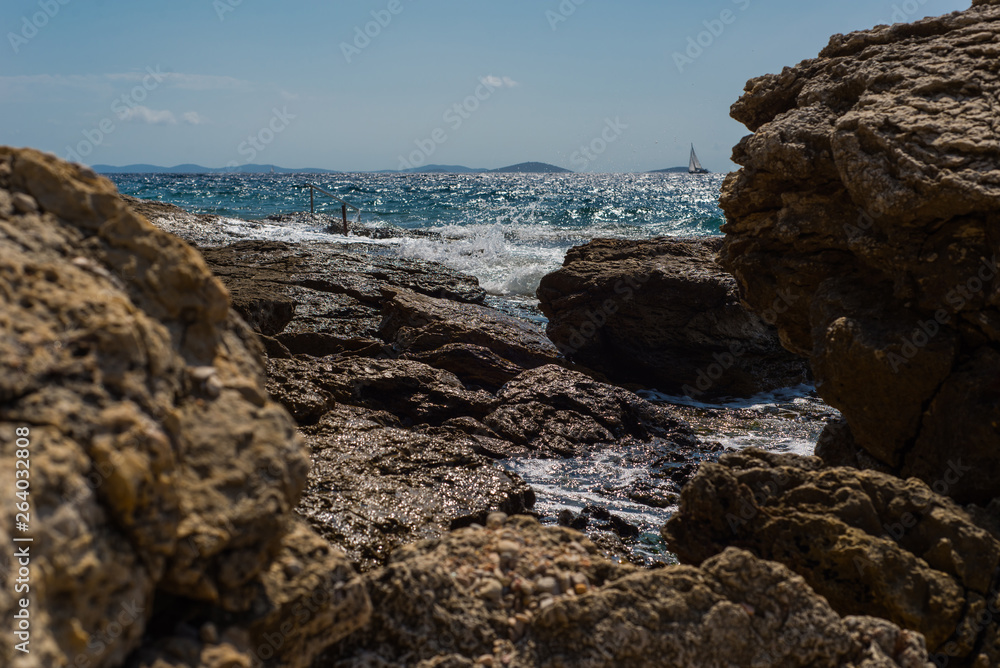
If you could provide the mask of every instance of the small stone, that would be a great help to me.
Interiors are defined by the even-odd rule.
[[[207,644],[214,644],[218,643],[219,635],[217,628],[213,623],[207,622],[200,627],[199,636],[202,641]]]
[[[190,369],[190,374],[193,379],[200,382],[206,381],[217,374],[215,367],[209,366],[202,366],[198,367],[194,367]]]
[[[500,529],[505,525],[508,519],[508,514],[501,512],[496,512],[489,514],[486,525],[488,529]]]
[[[521,550],[521,548],[519,544],[512,541],[502,540],[497,544],[497,549],[503,559],[515,559]]]
[[[488,579],[483,583],[479,589],[479,596],[485,600],[497,603],[501,601],[503,593],[503,587],[501,583],[494,579]]]
[[[36,213],[39,209],[36,200],[29,195],[19,192],[12,195],[12,202],[16,211],[20,213]]]
[[[483,655],[476,660],[476,664],[485,668],[490,668],[495,665],[495,658],[491,655]]]
[[[582,595],[588,592],[588,586],[583,583],[578,583],[574,585],[574,590],[577,595]]]
[[[212,398],[216,398],[221,394],[223,387],[222,383],[217,376],[212,376],[204,382],[204,388],[207,395]]]
[[[554,596],[558,595],[560,592],[559,584],[555,577],[548,576],[538,577],[535,583],[535,587],[537,591],[545,593]]]

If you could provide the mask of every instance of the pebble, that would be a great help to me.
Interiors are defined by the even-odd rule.
[[[39,208],[35,199],[24,193],[18,192],[12,194],[12,203],[16,211],[20,213],[33,213],[38,212]]]
[[[559,584],[555,577],[548,576],[538,577],[535,583],[535,587],[537,591],[554,596],[558,595],[560,592]]]
[[[476,664],[485,668],[490,668],[495,665],[495,658],[491,655],[483,655],[476,660]]]
[[[493,530],[502,528],[506,523],[508,519],[508,514],[501,512],[496,512],[488,515],[487,520],[486,527]]]
[[[218,643],[219,635],[217,628],[213,623],[207,622],[200,627],[199,636],[202,641],[207,644],[214,644]]]
[[[194,367],[189,370],[192,378],[197,381],[203,382],[216,375],[217,372],[214,366],[201,366],[197,367]]]
[[[499,581],[492,579],[487,579],[481,586],[479,590],[480,597],[486,600],[498,603],[501,601],[503,593],[503,586]]]

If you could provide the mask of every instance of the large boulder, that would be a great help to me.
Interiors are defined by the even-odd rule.
[[[316,550],[317,535],[295,527],[293,510],[305,486],[309,465],[308,454],[291,418],[265,391],[260,345],[247,325],[231,311],[227,293],[194,249],[154,227],[123,205],[111,183],[84,169],[33,150],[0,149],[0,466],[10,475],[10,500],[0,508],[0,564],[24,566],[30,586],[14,598],[8,585],[0,596],[0,616],[10,621],[17,610],[28,610],[26,636],[0,635],[0,663],[25,668],[74,665],[117,666],[144,641],[150,650],[175,621],[213,618],[226,625],[204,634],[210,655],[242,651],[228,640],[251,633],[276,633],[319,578],[338,593],[316,608],[318,616],[342,621],[320,636],[311,625],[286,635],[281,650],[271,652],[289,666],[306,666],[318,651],[365,622],[369,602],[341,553]],[[276,559],[300,559],[299,571],[275,570]],[[21,500],[14,506],[14,471],[24,470]],[[2,580],[12,586],[11,570]]]
[[[624,441],[641,442],[659,440],[694,448],[699,444],[688,424],[676,418],[667,408],[655,405],[624,389],[596,381],[583,374],[553,364],[524,372],[498,391],[496,409],[484,418],[484,422],[494,433],[537,456],[562,457],[577,456]]]
[[[386,293],[379,335],[398,352],[409,356],[434,354],[436,358],[453,366],[455,373],[473,380],[479,377],[497,377],[500,386],[522,370],[559,362],[559,352],[540,329],[522,320],[484,306],[460,303],[450,299],[434,298],[404,289],[394,289]],[[467,351],[463,359],[455,348]],[[504,368],[517,372],[504,374]]]
[[[780,562],[800,575],[841,614],[878,616],[925,636],[932,654],[955,666],[992,666],[1000,664],[1000,619],[995,617],[1000,603],[1000,532],[979,517],[994,515],[997,509],[968,511],[918,479],[903,480],[888,474],[845,467],[825,467],[819,458],[746,451],[722,456],[718,463],[706,464],[682,492],[679,511],[664,528],[664,538],[684,563],[698,564],[733,547],[745,549],[762,558]],[[943,471],[936,487],[941,493],[961,486],[970,470]]]
[[[784,346],[810,359],[821,397],[842,412],[850,427],[850,441],[887,469],[932,483],[953,464],[973,467],[950,493],[961,502],[986,501],[1000,494],[1000,401],[1000,284],[997,265],[999,247],[1000,145],[996,138],[996,101],[1000,91],[996,44],[1000,41],[1000,4],[976,1],[970,11],[834,37],[817,58],[751,81],[731,112],[753,132],[736,147],[733,159],[743,167],[725,180],[721,202],[727,218],[721,262],[739,280],[744,298],[761,314],[783,299],[789,307],[774,315]]]
[[[735,280],[714,261],[722,243],[720,238],[698,239],[661,238],[647,241],[595,240],[568,252],[563,268],[543,278],[537,291],[543,313],[549,318],[547,333],[565,356],[615,379],[692,397],[747,396],[805,382],[808,376],[804,362],[782,348],[772,326],[773,314],[754,315],[741,304]],[[776,302],[776,310],[789,308],[786,304]]]
[[[457,666],[510,666],[514,668],[580,666],[595,668],[626,666],[787,667],[929,668],[923,637],[880,619],[839,616],[797,576],[780,565],[734,549],[709,560],[700,568],[677,566],[656,570],[640,570],[603,559],[594,544],[577,532],[562,528],[543,528],[530,518],[493,517],[487,525],[459,530],[443,538],[399,549],[386,567],[366,576],[375,611],[371,624],[328,652],[322,664],[340,667]]]
[[[302,352],[319,356],[340,352],[353,339],[375,336],[381,323],[384,291],[394,289],[412,290],[416,293],[460,302],[479,303],[486,297],[475,278],[462,275],[436,264],[387,256],[371,252],[358,252],[337,244],[316,242],[305,245],[274,241],[247,240],[224,246],[201,249],[209,266],[233,294],[235,304],[252,324],[262,323],[261,332],[270,336],[287,335],[291,352]],[[294,334],[326,335],[326,342],[320,353],[316,354],[314,337],[313,349],[296,349]],[[286,320],[282,316],[288,312],[289,304],[292,312]]]

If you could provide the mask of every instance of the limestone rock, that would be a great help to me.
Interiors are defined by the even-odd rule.
[[[11,633],[0,635],[0,663],[25,668],[72,665],[119,666],[144,638],[156,638],[148,623],[159,601],[184,597],[172,614],[185,615],[191,607],[266,621],[251,610],[276,556],[286,547],[286,531],[309,472],[307,453],[290,416],[264,392],[260,346],[247,325],[231,311],[227,293],[192,247],[150,225],[121,202],[112,184],[83,168],[35,151],[0,147],[0,466],[13,475],[16,461],[30,454],[29,487],[31,552],[31,654],[14,653]],[[318,648],[291,641],[284,650],[307,662]],[[0,548],[0,563],[14,565],[14,543],[6,536]],[[14,599],[0,597],[0,617],[12,619]],[[14,505],[0,508],[4,528],[14,527]],[[4,571],[4,592],[12,591],[9,571]],[[360,608],[354,624],[364,623]],[[31,444],[17,447],[18,436]]]
[[[976,523],[971,515],[944,494],[970,472],[957,469],[944,473],[935,491],[917,479],[903,480],[881,472],[823,466],[820,459],[751,451],[723,456],[717,464],[706,464],[682,491],[680,510],[663,529],[666,540],[684,563],[698,564],[730,547],[744,548],[763,558],[781,562],[800,575],[842,615],[871,615],[925,635],[930,652],[956,657],[958,665],[972,665],[978,653],[986,653],[992,666],[1000,658],[995,649],[979,649],[996,646],[1000,622],[983,613],[1000,602],[998,572],[1000,564],[1000,539]]]
[[[549,318],[548,335],[565,355],[618,381],[638,383],[664,391],[697,397],[744,396],[803,383],[807,378],[806,364],[780,346],[775,330],[765,323],[775,316],[766,313],[764,321],[741,306],[735,279],[720,268],[714,259],[721,245],[721,239],[661,239],[634,241],[598,239],[568,252],[563,268],[543,278],[537,292],[543,312]],[[787,309],[787,305],[776,301],[776,309]]]
[[[394,344],[398,352],[425,353],[458,343],[486,348],[500,358],[523,369],[527,369],[558,362],[558,352],[542,331],[533,328],[519,320],[483,306],[457,303],[452,300],[436,299],[407,290],[398,289],[387,292],[387,299],[383,305],[383,318],[379,331],[381,339]]]
[[[312,358],[271,360],[268,364],[269,374],[268,386],[274,396],[284,403],[301,423],[307,423],[339,404],[345,404],[388,412],[410,424],[438,424],[453,417],[468,416],[481,419],[495,408],[495,397],[483,391],[470,391],[452,374],[415,361],[331,356],[317,360]]]
[[[725,181],[721,202],[727,218],[721,263],[738,278],[743,296],[759,314],[785,298],[790,307],[775,317],[784,346],[810,359],[820,395],[844,414],[857,446],[890,470],[931,483],[956,460],[974,468],[952,492],[958,501],[986,503],[1000,493],[1000,460],[995,456],[1000,434],[1000,282],[998,278],[1000,170],[1000,148],[995,129],[995,102],[1000,91],[1000,4],[976,1],[970,11],[834,37],[817,58],[751,81],[731,112],[753,132],[736,147],[733,159],[743,167]]]
[[[631,392],[615,386],[598,382],[582,374],[553,364],[525,372],[504,386],[497,394],[498,407],[484,419],[484,423],[501,437],[538,455],[562,457],[575,456],[599,445],[605,446],[627,439],[646,441],[658,438],[694,447],[698,444],[687,424],[673,417],[666,408],[655,406]]]
[[[416,665],[546,667],[568,666],[599,667],[668,665],[730,668],[734,666],[832,667],[863,666],[929,668],[922,637],[879,619],[841,617],[799,577],[780,565],[732,548],[699,567],[679,566],[656,570],[640,570],[606,561],[583,535],[565,528],[543,528],[527,517],[492,523],[490,528],[466,528],[442,538],[399,549],[386,567],[366,576],[375,610],[371,625],[328,652],[322,663],[339,667]]]
[[[280,331],[292,334],[324,334],[346,339],[373,337],[378,331],[382,315],[383,290],[399,288],[459,302],[479,303],[486,295],[474,279],[431,263],[388,257],[374,253],[354,251],[337,244],[316,242],[306,245],[269,241],[244,241],[222,247],[201,249],[211,269],[237,298],[237,304],[263,300],[280,301],[278,297],[295,305],[294,316]],[[341,350],[329,349],[317,356],[333,354]]]
[[[404,429],[394,415],[342,405],[326,413],[317,424],[302,428],[313,454],[313,467],[306,492],[298,510],[324,538],[341,548],[364,571],[383,563],[392,550],[406,543],[440,535],[448,529],[484,521],[492,510],[511,514],[525,512],[534,504],[534,492],[518,477],[503,470],[489,458],[476,453],[470,437],[441,438]]]

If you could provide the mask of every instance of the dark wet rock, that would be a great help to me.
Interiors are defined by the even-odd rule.
[[[874,667],[927,668],[928,658],[921,636],[878,619],[840,616],[800,578],[782,566],[734,549],[708,560],[701,568],[678,566],[645,571],[605,560],[591,541],[575,531],[559,527],[543,528],[527,517],[493,522],[490,528],[468,528],[396,551],[387,566],[366,576],[375,611],[370,625],[327,653],[322,663],[339,668],[362,666],[510,666],[514,668],[580,666],[599,668],[658,665],[721,668],[767,666],[823,668]]]
[[[474,452],[474,445],[468,438],[438,438],[405,429],[392,414],[342,405],[326,413],[318,424],[302,429],[312,451],[313,467],[299,511],[326,540],[343,549],[362,570],[381,565],[393,549],[420,539],[437,536],[450,529],[485,522],[489,512],[523,513],[535,503],[532,489],[514,475],[506,472],[491,460]]]
[[[735,280],[714,261],[722,239],[685,239],[663,238],[646,241],[597,240],[569,251],[562,269],[543,278],[537,292],[543,312],[549,318],[548,335],[565,355],[620,382],[637,383],[666,392],[698,397],[745,396],[802,383],[809,377],[804,362],[781,347],[776,331],[741,305]]]
[[[664,536],[683,563],[698,564],[730,547],[746,549],[760,557],[781,562],[800,575],[842,615],[874,615],[925,635],[930,651],[954,657],[952,666],[997,665],[1000,660],[1000,621],[992,612],[1000,602],[1000,541],[945,494],[962,484],[971,471],[960,464],[943,472],[933,488],[916,479],[903,480],[881,472],[824,466],[820,459],[747,451],[722,457],[718,464],[705,464],[681,494],[680,510],[664,527]]]
[[[634,539],[639,536],[639,528],[602,507],[594,505],[587,505],[578,514],[568,509],[564,509],[559,513],[557,520],[559,525],[571,528],[581,532],[585,530],[611,532],[623,539]]]
[[[309,423],[309,417],[318,417],[341,403],[390,413],[406,424],[439,424],[453,417],[466,416],[481,419],[495,407],[495,398],[484,391],[468,391],[455,376],[447,372],[414,361],[341,356],[318,359],[296,358],[285,360],[270,360],[268,364],[268,387],[274,397],[286,406],[301,423]]]
[[[482,421],[499,436],[517,445],[527,448],[537,455],[561,457],[579,455],[599,445],[609,445],[628,439],[639,441],[662,440],[697,448],[697,441],[685,423],[673,417],[667,409],[649,403],[633,393],[618,387],[601,383],[583,374],[553,364],[525,372],[502,388],[497,395],[498,407]]]
[[[256,287],[248,295],[244,285],[244,289],[234,289],[230,291],[233,308],[241,315],[248,324],[261,334],[267,336],[274,336],[280,334],[295,317],[296,302],[283,294]]]
[[[559,362],[558,351],[540,329],[524,321],[484,306],[457,303],[453,300],[436,298],[409,290],[396,290],[387,291],[379,333],[382,339],[393,344],[399,352],[415,354],[431,352],[455,344],[469,345],[487,349],[504,360],[523,369]],[[473,371],[483,376],[495,373],[495,360],[488,360],[487,368]]]
[[[0,468],[10,473],[9,501],[0,508],[0,617],[11,621],[17,608],[8,566],[17,563],[15,536],[14,475],[16,468],[31,472],[24,500],[30,507],[30,654],[15,650],[13,633],[0,634],[0,666],[121,666],[132,652],[155,646],[171,629],[198,614],[227,621],[215,638],[283,633],[280,625],[321,576],[343,594],[315,607],[323,632],[310,623],[287,635],[275,656],[287,666],[305,668],[322,648],[366,622],[368,599],[341,552],[315,550],[321,539],[294,519],[293,510],[307,481],[308,453],[291,417],[264,392],[262,350],[252,331],[231,309],[226,290],[191,246],[155,227],[124,204],[109,181],[82,167],[33,150],[0,148]],[[300,570],[284,572],[280,565],[295,557]]]
[[[314,242],[307,245],[270,241],[245,241],[219,248],[205,248],[201,251],[214,273],[219,276],[230,291],[249,299],[257,295],[280,295],[296,304],[295,316],[283,331],[289,334],[324,334],[348,340],[376,336],[382,319],[383,290],[398,288],[413,290],[417,293],[465,303],[480,303],[485,294],[474,279],[432,263],[389,257],[372,252],[358,251],[333,243]]]
[[[376,357],[387,355],[387,348],[381,340],[372,338],[362,337],[346,338],[332,334],[317,332],[284,333],[275,338],[293,355],[307,355],[313,357],[325,357],[338,354],[365,357]]]
[[[405,353],[403,357],[451,372],[463,381],[467,386],[481,388],[494,393],[524,370],[520,367],[483,346],[463,343],[450,343],[434,350],[416,353]]]
[[[775,317],[784,345],[810,359],[821,396],[844,414],[857,447],[896,473],[933,483],[955,456],[974,467],[954,493],[960,502],[986,503],[1000,494],[1000,459],[995,455],[1000,436],[1000,283],[997,266],[1000,244],[999,189],[995,102],[1000,91],[996,44],[1000,37],[1000,4],[974,1],[972,10],[834,37],[817,58],[751,81],[731,112],[753,132],[736,147],[733,159],[743,167],[726,180],[720,204],[728,216],[721,263],[739,279],[744,298],[761,314],[784,296],[790,307]]]

